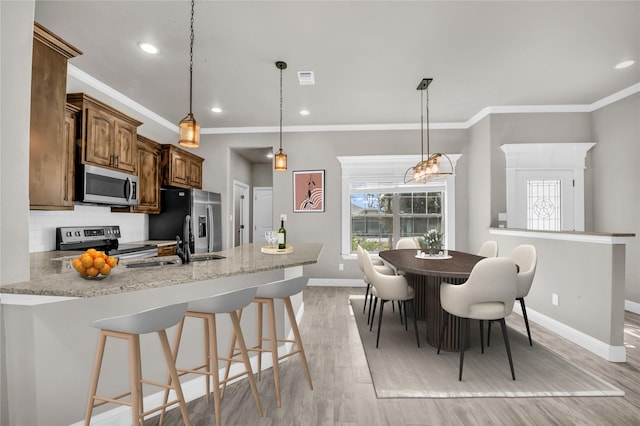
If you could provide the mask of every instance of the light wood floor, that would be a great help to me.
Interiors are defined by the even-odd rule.
[[[362,288],[308,287],[304,293],[305,313],[300,328],[314,383],[314,391],[309,390],[299,361],[295,357],[281,366],[282,394],[282,408],[276,408],[272,374],[264,374],[258,386],[265,416],[259,417],[246,380],[232,385],[222,401],[222,422],[227,425],[398,425],[640,425],[640,315],[627,313],[625,319],[625,343],[627,350],[627,363],[611,363],[533,324],[532,329],[534,344],[543,344],[575,364],[584,368],[623,390],[626,397],[420,399],[376,399],[366,361],[354,321],[350,316],[348,295],[364,293]],[[215,425],[213,406],[202,398],[188,404],[192,426]],[[171,410],[166,425],[182,424],[178,410]],[[524,330],[521,317],[512,314],[508,322],[513,328]],[[157,426],[156,418],[146,421],[147,425]]]

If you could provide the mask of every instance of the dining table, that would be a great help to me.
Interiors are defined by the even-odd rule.
[[[437,348],[439,342],[442,325],[446,313],[440,303],[440,285],[444,282],[456,285],[463,284],[468,279],[475,264],[485,257],[459,251],[446,250],[430,256],[420,250],[412,249],[397,249],[379,252],[379,257],[385,262],[391,265],[400,273],[404,275],[408,283],[415,290],[415,311],[416,319],[426,321],[426,342]],[[444,336],[441,349],[448,351],[459,351],[459,318],[450,315],[447,329]],[[469,331],[465,335],[470,336]]]

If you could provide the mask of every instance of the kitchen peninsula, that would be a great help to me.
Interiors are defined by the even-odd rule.
[[[31,253],[31,281],[0,287],[5,339],[3,343],[8,387],[12,391],[7,395],[10,424],[72,424],[83,419],[98,331],[89,325],[95,319],[139,311],[157,306],[181,302],[262,284],[276,280],[302,275],[304,265],[316,263],[322,250],[322,244],[297,244],[291,254],[279,255],[262,254],[259,245],[250,244],[217,252],[225,258],[185,264],[127,268],[124,261],[105,280],[84,280],[69,265],[70,252]],[[106,392],[116,394],[127,386],[128,356],[125,346],[116,344],[107,348],[105,359],[115,360],[112,364],[106,365],[104,373],[114,378],[105,384]],[[142,338],[142,351],[145,377],[162,382],[167,378],[156,340]],[[202,351],[201,326],[195,322],[185,326],[181,347],[191,349],[181,354],[187,362],[200,362]],[[256,312],[252,305],[243,311],[242,324],[248,345],[255,345]],[[187,377],[183,386],[187,400],[204,396],[204,380]],[[220,318],[218,326],[221,348],[226,347],[231,327],[226,318]],[[277,327],[286,335],[290,329],[281,304],[277,308]],[[105,411],[95,410],[94,419],[98,424],[100,415],[106,423],[116,415],[118,410]],[[302,293],[291,299],[299,319],[303,312]],[[144,393],[146,398],[156,398],[160,395]],[[272,366],[264,358],[263,369]],[[170,341],[174,333],[169,330]]]

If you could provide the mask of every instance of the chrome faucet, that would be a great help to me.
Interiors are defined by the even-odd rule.
[[[190,244],[192,236],[190,226],[191,219],[190,215],[186,215],[184,220],[183,229],[183,235],[181,240],[180,236],[176,236],[177,248],[176,253],[180,258],[183,264],[189,263],[191,259]]]

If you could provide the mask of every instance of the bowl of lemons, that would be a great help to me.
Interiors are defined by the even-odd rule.
[[[92,248],[90,248],[78,257],[71,260],[72,267],[78,272],[80,276],[86,279],[104,279],[110,274],[112,269],[116,267],[118,262],[118,258],[110,257],[105,253]]]

